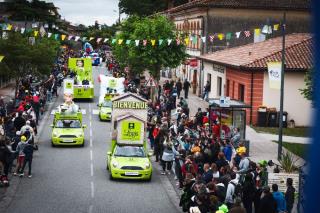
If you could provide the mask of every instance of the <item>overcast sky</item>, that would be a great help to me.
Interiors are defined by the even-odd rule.
[[[118,4],[119,0],[45,0],[48,2],[53,2],[56,7],[60,8],[59,11],[63,19],[64,17],[67,21],[71,21],[74,25],[75,24],[93,25],[96,19],[101,24],[106,24],[111,25],[117,21],[118,17]]]

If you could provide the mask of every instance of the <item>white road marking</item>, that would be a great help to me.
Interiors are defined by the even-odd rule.
[[[91,163],[91,175],[93,178],[93,163]]]
[[[90,138],[92,138],[92,129],[90,129]]]
[[[99,110],[97,109],[93,109],[92,112],[93,115],[98,115],[99,114]]]
[[[92,126],[92,122],[90,118],[89,126],[91,127]]]
[[[94,184],[92,180],[91,183],[91,197],[94,198]]]
[[[87,212],[92,213],[93,211],[93,205],[90,205],[89,207],[89,211]]]
[[[91,104],[89,102],[89,114],[91,111]]]
[[[93,145],[92,142],[93,142],[91,138],[90,141],[90,147],[94,146]]]
[[[92,162],[93,158],[93,152],[94,151],[90,150],[90,159]]]

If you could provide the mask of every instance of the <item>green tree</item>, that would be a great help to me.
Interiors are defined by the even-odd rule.
[[[16,79],[16,91],[17,93],[18,83],[21,78],[27,75],[41,76],[42,75],[49,74],[51,70],[51,67],[56,57],[59,46],[58,42],[54,40],[46,38],[43,38],[36,40],[35,44],[32,45],[29,41],[27,37],[23,37],[20,33],[13,33],[13,32],[9,34],[9,38],[0,40],[0,55],[4,55],[5,57],[2,62],[2,66],[6,68],[5,69],[1,69],[0,74],[5,74],[12,78]],[[5,70],[10,70],[10,72],[5,72]]]
[[[120,0],[119,2],[119,6],[121,13],[125,13],[129,15],[133,15],[142,16],[140,17],[151,15],[157,12],[159,12],[165,10],[167,5],[165,0],[141,0],[137,1],[129,0]]]
[[[149,71],[150,75],[156,80],[160,80],[160,70],[165,67],[175,68],[183,62],[186,58],[185,47],[183,43],[179,45],[176,44],[177,34],[176,36],[174,24],[164,16],[157,16],[150,18],[141,18],[134,16],[129,18],[122,23],[120,32],[117,36],[117,40],[122,39],[124,40],[122,45],[116,44],[113,45],[113,52],[121,67],[129,66],[131,75],[141,74],[145,71]],[[145,46],[141,44],[143,40],[147,40],[149,43]],[[172,39],[172,44],[168,46],[167,39]],[[135,40],[140,40],[140,46],[135,45]],[[151,44],[151,40],[155,40],[156,42],[154,46]],[[127,46],[126,42],[127,40],[131,40],[131,43]],[[159,40],[163,40],[163,44],[159,44]],[[181,36],[180,40],[183,40],[183,36]]]
[[[311,100],[312,102],[313,98],[314,84],[313,79],[314,73],[314,69],[312,69],[307,72],[306,71],[305,78],[305,88],[301,89],[300,90],[301,94],[308,100]]]

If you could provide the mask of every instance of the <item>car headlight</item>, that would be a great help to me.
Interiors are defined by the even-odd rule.
[[[83,137],[83,134],[81,133],[79,134],[78,135],[79,138]]]
[[[148,169],[150,168],[150,163],[148,161],[145,165],[145,168]]]
[[[112,161],[112,166],[115,168],[117,168],[119,164],[118,163],[117,161]]]
[[[58,136],[57,133],[53,133],[52,135],[53,137],[57,137]]]

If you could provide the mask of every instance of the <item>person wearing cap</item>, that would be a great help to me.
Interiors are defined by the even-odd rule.
[[[27,145],[26,140],[27,142],[27,138],[25,136],[21,136],[20,141],[17,146],[16,152],[15,152],[18,156],[16,169],[14,174],[15,176],[19,173],[21,168],[22,168],[24,162],[25,156],[24,152],[23,151],[26,145]]]
[[[246,156],[245,148],[243,149],[241,149],[238,154],[240,155],[241,159],[239,165],[239,169],[238,173],[244,173],[248,171],[250,162],[248,158]]]
[[[260,201],[259,207],[257,213],[277,213],[277,205],[276,201],[273,196],[271,192],[270,193],[270,188],[269,186],[265,186],[263,189],[263,193],[262,197]]]

